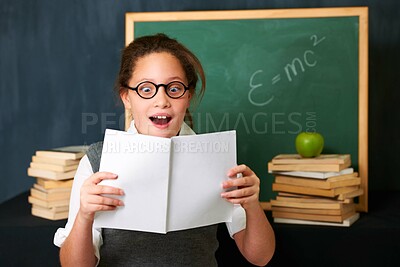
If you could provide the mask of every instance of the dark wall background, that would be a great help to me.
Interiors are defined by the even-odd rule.
[[[32,156],[36,150],[68,145],[89,144],[103,138],[104,129],[108,127],[123,129],[123,109],[117,103],[112,90],[118,68],[120,51],[124,45],[124,16],[126,12],[249,9],[256,9],[355,6],[369,6],[369,190],[400,190],[400,180],[397,173],[397,166],[400,162],[399,152],[400,148],[400,114],[399,110],[400,74],[400,2],[396,0],[374,1],[339,0],[315,1],[310,0],[274,1],[235,0],[231,1],[193,0],[189,1],[171,0],[133,0],[129,1],[91,0],[0,0],[0,203],[32,187],[34,179],[25,175]]]

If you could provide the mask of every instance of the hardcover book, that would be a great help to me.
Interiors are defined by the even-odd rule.
[[[76,160],[82,158],[85,154],[87,150],[88,146],[84,145],[79,145],[77,146],[68,146],[56,148],[48,150],[40,150],[36,151],[36,156],[41,157],[47,157],[59,159],[63,159]]]
[[[346,168],[338,172],[321,172],[301,171],[269,171],[274,175],[280,175],[291,176],[308,178],[325,179],[332,177],[346,175],[354,173],[354,169],[352,168]]]

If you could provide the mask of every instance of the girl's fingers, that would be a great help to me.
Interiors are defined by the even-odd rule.
[[[221,197],[225,198],[228,201],[234,204],[241,204],[243,208],[247,209],[246,208],[250,205],[254,205],[255,203],[259,203],[259,196],[257,191],[247,190],[250,188],[242,188],[244,189],[240,189],[221,193]]]
[[[81,188],[81,195],[99,195],[103,194],[120,195],[124,195],[124,191],[122,189],[110,186],[104,185],[99,185],[99,184],[102,180],[111,179],[116,179],[118,176],[115,174],[107,172],[97,172],[90,177],[86,180]]]
[[[119,199],[102,196],[95,195],[91,195],[88,199],[88,201],[87,201],[89,205],[106,206],[124,206],[123,201],[119,200]]]
[[[85,198],[81,200],[81,205],[80,209],[82,210],[84,214],[91,214],[92,217],[96,212],[101,211],[115,210],[118,206],[124,206],[124,202],[118,199],[108,197],[96,195],[89,195]]]
[[[254,172],[247,166],[243,164],[236,166],[230,169],[227,174],[229,178],[230,177],[233,178],[237,177],[237,174],[242,174],[244,176],[250,176],[254,174]]]
[[[124,195],[124,191],[122,189],[110,186],[96,185],[97,186],[92,186],[88,187],[87,192],[87,194],[94,195],[100,195],[104,194],[115,195]]]
[[[118,175],[113,173],[107,172],[98,172],[94,174],[88,179],[89,181],[90,182],[96,184],[100,183],[102,180],[109,179],[115,179],[119,176]]]
[[[91,217],[95,212],[99,211],[114,210],[117,206],[122,206],[125,204],[120,200],[111,196],[120,196],[124,195],[124,191],[122,189],[110,186],[104,185],[98,185],[102,180],[111,179],[115,179],[118,177],[116,174],[107,172],[97,172],[87,179],[84,183],[81,188],[81,195],[80,197],[81,209],[85,214],[89,214]]]
[[[222,197],[227,198],[245,198],[253,195],[257,193],[257,192],[254,188],[250,187],[245,187],[243,188],[234,190],[226,192],[222,192],[221,195]]]
[[[222,183],[222,187],[225,189],[232,187],[246,187],[259,186],[259,180],[257,176],[253,175],[254,176],[246,176],[239,178],[235,178],[227,180]]]
[[[232,168],[228,171],[227,175],[232,178],[227,180],[222,183],[223,189],[232,189],[221,193],[221,197],[234,204],[241,204],[245,208],[258,202],[260,181],[256,175],[250,168],[245,165],[239,165]],[[238,174],[242,174],[242,177],[238,177]]]

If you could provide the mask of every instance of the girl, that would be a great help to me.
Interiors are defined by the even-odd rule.
[[[101,153],[101,142],[90,146],[87,154],[81,161],[76,174],[71,195],[69,220],[64,228],[59,228],[55,235],[54,242],[60,248],[60,258],[62,266],[216,266],[215,252],[218,247],[216,234],[217,226],[214,225],[162,234],[112,229],[97,229],[93,227],[94,217],[97,211],[111,211],[123,205],[122,201],[111,196],[124,195],[123,188],[98,185],[103,179],[118,179],[116,173],[98,172]],[[199,75],[203,83],[198,96],[203,96],[205,88],[205,79],[202,67],[196,56],[180,43],[162,34],[138,38],[125,48],[122,55],[120,70],[116,88],[125,106],[132,114],[133,119],[128,131],[143,134],[169,138],[178,135],[195,134],[185,122],[185,118],[191,123],[191,117],[187,110],[195,98],[195,90]],[[235,208],[232,223],[226,223],[228,230],[244,257],[253,264],[261,266],[266,265],[272,257],[275,247],[274,233],[259,203],[259,179],[251,169],[243,164],[232,168],[226,175],[233,178],[242,173],[242,178],[230,179],[223,183],[223,189],[238,188],[221,193],[221,197],[235,204]]]

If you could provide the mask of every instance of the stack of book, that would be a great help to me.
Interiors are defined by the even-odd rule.
[[[30,190],[30,194],[27,201],[32,205],[31,211],[32,215],[52,220],[58,220],[68,218],[70,196],[73,179],[77,169],[80,159],[86,154],[87,146],[68,146],[49,150],[39,150],[32,156],[32,160],[27,171],[29,176],[34,177],[36,181]]]
[[[311,224],[341,226],[349,226],[359,218],[359,213],[356,212],[354,198],[363,194],[363,190],[360,187],[361,179],[351,166],[351,160],[350,155],[328,154],[313,158],[303,158],[299,155],[295,154],[282,154],[273,158],[268,164],[268,170],[274,177],[274,181],[271,189],[277,193],[276,199],[271,199],[271,208],[274,221],[280,223]]]

